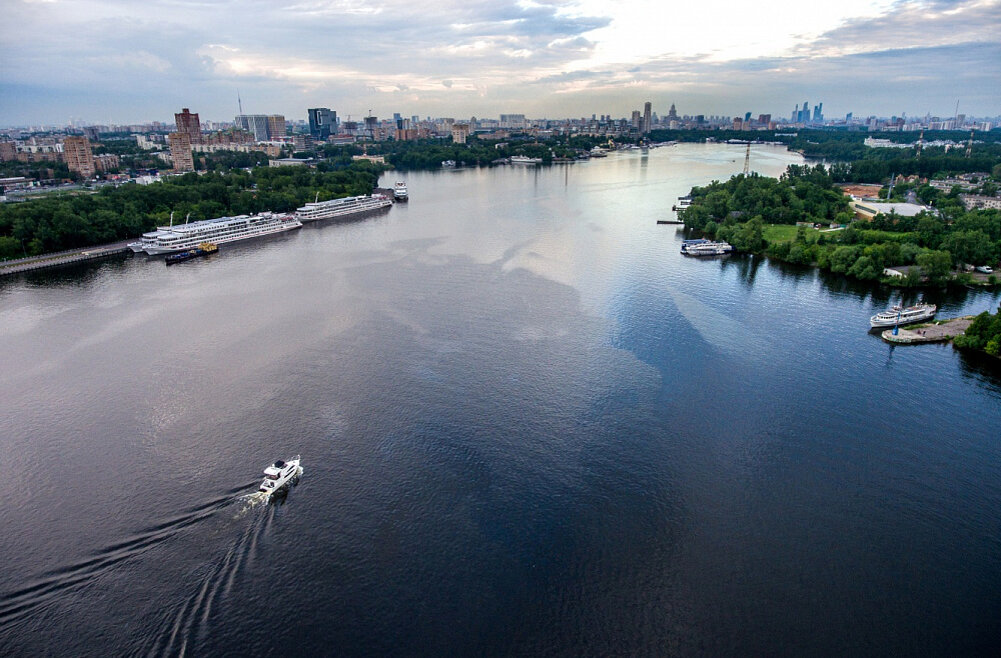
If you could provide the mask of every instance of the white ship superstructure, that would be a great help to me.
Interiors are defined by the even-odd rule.
[[[392,205],[392,200],[383,195],[372,195],[341,198],[322,202],[308,203],[296,210],[296,218],[302,222],[308,222],[354,214],[378,209]]]
[[[911,324],[932,318],[938,312],[935,304],[920,303],[909,307],[896,306],[870,317],[871,328],[890,327]]]
[[[290,215],[266,212],[255,215],[244,215],[203,220],[174,226],[160,227],[155,231],[144,234],[139,242],[140,250],[152,255],[178,252],[193,248],[204,242],[220,244],[301,228],[302,222]]]

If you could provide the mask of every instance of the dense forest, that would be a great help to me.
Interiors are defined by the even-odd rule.
[[[962,336],[956,337],[953,342],[958,347],[982,351],[996,357],[1001,356],[1001,305],[997,313],[992,315],[986,311],[977,316]]]
[[[879,215],[871,222],[852,221],[847,199],[835,186],[835,180],[823,165],[809,166],[792,165],[780,179],[742,175],[692,190],[693,204],[681,213],[686,227],[729,242],[742,251],[762,253],[787,262],[809,264],[860,279],[882,280],[884,267],[917,264],[932,283],[942,283],[951,278],[953,269],[963,264],[996,264],[1001,257],[1001,210],[965,211],[956,198],[957,190],[947,194],[931,188],[921,190],[941,212],[929,212],[910,217]],[[770,244],[766,240],[766,224],[794,224],[798,222],[848,224],[843,231],[819,232],[800,227],[792,240],[776,240]],[[913,269],[900,284],[915,285],[921,282],[921,273]],[[958,278],[964,282],[971,277],[963,272]]]
[[[0,260],[101,244],[135,237],[167,222],[172,211],[179,222],[189,215],[192,220],[265,211],[290,211],[315,198],[318,192],[320,200],[371,193],[382,167],[365,162],[339,165],[324,163],[317,169],[301,167],[256,168],[249,171],[236,170],[225,173],[185,174],[146,186],[131,184],[104,188],[97,193],[43,198],[28,202],[0,204]]]

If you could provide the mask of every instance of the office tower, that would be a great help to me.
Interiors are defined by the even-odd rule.
[[[274,140],[286,137],[286,125],[284,115],[268,115],[267,118],[268,140]]]
[[[176,132],[188,134],[191,144],[198,144],[202,143],[202,139],[199,116],[198,113],[190,113],[189,108],[183,108],[181,113],[175,113]]]
[[[269,141],[268,123],[268,117],[265,115],[238,115],[235,119],[235,124],[240,128],[253,134],[254,140],[258,142]]]
[[[74,136],[67,136],[63,143],[63,153],[64,159],[70,171],[74,171],[80,173],[83,177],[88,178],[92,177],[95,172],[95,167],[90,142],[86,137]]]
[[[98,126],[89,126],[83,128],[84,136],[93,141],[97,141],[99,137],[99,130]]]
[[[645,134],[650,132],[652,128],[652,103],[648,101],[644,105],[644,110],[642,132]]]
[[[812,120],[815,123],[820,123],[822,120],[822,103],[818,104],[820,105],[815,105],[813,109],[813,113]]]
[[[678,120],[678,115],[676,109],[675,104],[672,103],[669,110],[668,119],[671,120]]]
[[[313,108],[308,110],[308,118],[310,134],[314,139],[321,140],[325,140],[332,134],[336,134],[336,126],[337,120],[336,113],[328,108]]]
[[[192,154],[190,137],[188,133],[175,132],[168,135],[168,139],[170,150],[174,165],[174,172],[194,171],[193,155]]]
[[[743,119],[744,123],[749,123],[751,119],[751,113],[749,110],[747,113],[746,111]]]

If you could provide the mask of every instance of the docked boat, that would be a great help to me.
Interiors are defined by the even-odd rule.
[[[454,160],[445,160],[441,162],[441,166],[444,168],[451,168],[456,167],[456,161]]]
[[[378,209],[392,205],[392,201],[387,196],[379,194],[348,197],[319,202],[309,203],[297,209],[295,215],[296,219],[302,223],[350,215]]]
[[[408,201],[408,190],[405,181],[397,181],[394,186],[393,193],[395,201]]]
[[[607,157],[607,151],[599,146],[596,146],[591,149],[589,153],[591,158],[600,158]]]
[[[192,249],[180,252],[169,254],[165,257],[165,265],[171,265],[207,255],[218,251],[218,246],[213,243],[205,242]]]
[[[515,155],[510,158],[511,164],[530,165],[534,165],[541,164],[544,160],[541,158],[534,158],[522,155]]]
[[[298,479],[302,472],[300,464],[300,457],[298,455],[286,461],[278,460],[264,469],[264,478],[259,488],[260,492],[271,494],[284,489],[290,484],[297,484]]]
[[[684,255],[700,257],[701,256],[714,256],[732,253],[734,250],[733,246],[725,242],[718,242],[707,240],[696,241],[684,241],[680,252]]]
[[[937,313],[937,306],[932,304],[920,303],[906,308],[901,305],[894,306],[871,317],[870,322],[872,328],[892,327],[898,325],[906,325],[930,319]]]
[[[282,232],[302,227],[302,222],[290,215],[266,212],[256,215],[244,215],[203,220],[176,226],[159,227],[156,231],[143,234],[141,241],[142,250],[151,255],[176,253],[192,249],[205,242],[220,244]]]
[[[671,207],[673,211],[683,210],[687,208],[691,205],[692,201],[691,196],[682,196],[684,197],[679,197],[677,203]]]

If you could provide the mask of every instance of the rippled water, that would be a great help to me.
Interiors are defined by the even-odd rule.
[[[689,187],[741,170],[740,146],[681,145],[564,167],[448,171],[407,175],[412,201],[352,223],[311,225],[293,234],[225,247],[214,256],[173,267],[139,258],[0,281],[0,524],[0,655],[399,654],[991,654],[1001,646],[1001,375],[993,363],[960,355],[948,346],[889,347],[867,330],[867,317],[896,299],[896,293],[758,259],[686,260],[679,255],[680,230],[654,224]],[[271,505],[251,495],[263,465],[300,452],[306,471],[298,487]],[[997,293],[931,294],[945,317],[997,308]],[[797,155],[755,146],[751,167],[775,176]]]

